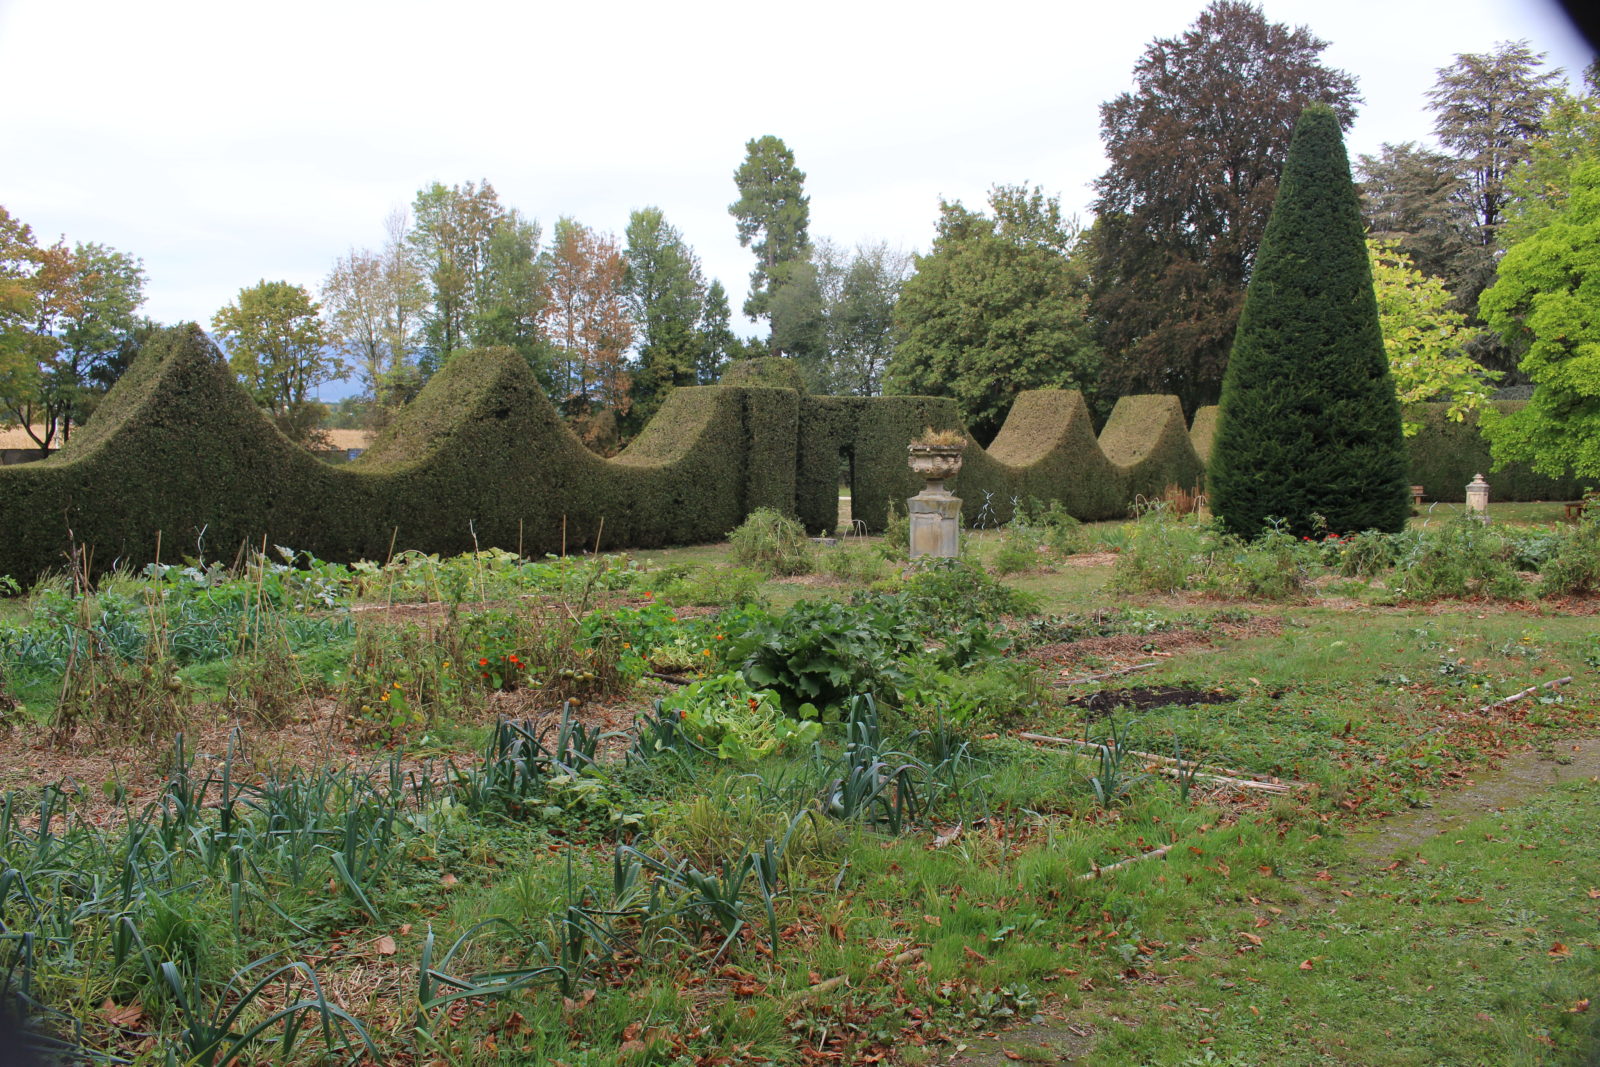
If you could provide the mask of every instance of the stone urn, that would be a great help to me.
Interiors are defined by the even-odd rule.
[[[965,444],[928,444],[913,442],[908,447],[908,462],[912,471],[927,480],[928,485],[924,492],[947,493],[943,483],[954,478],[962,466]]]
[[[955,558],[958,553],[960,499],[952,495],[943,483],[956,476],[962,465],[965,441],[950,443],[931,443],[920,441],[908,445],[909,468],[928,482],[924,490],[907,501],[909,521],[909,555],[913,558],[924,556]]]

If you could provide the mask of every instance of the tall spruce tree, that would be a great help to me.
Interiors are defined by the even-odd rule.
[[[1292,138],[1276,203],[1263,237],[1222,388],[1219,419],[1210,468],[1211,507],[1231,532],[1255,537],[1277,518],[1297,537],[1321,533],[1320,516],[1328,532],[1399,531],[1407,520],[1406,463],[1398,401],[1385,352],[1359,204],[1335,112],[1324,105],[1305,108]]]

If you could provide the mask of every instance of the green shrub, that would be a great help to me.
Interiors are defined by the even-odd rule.
[[[816,555],[817,571],[838,581],[855,584],[869,584],[885,577],[888,572],[888,566],[883,554],[863,545],[844,544],[820,549]]]
[[[809,574],[815,569],[815,548],[800,523],[770,508],[758,508],[738,527],[728,535],[734,558],[740,563],[754,566],[772,575],[785,576]]]
[[[777,619],[757,620],[736,642],[733,650],[743,658],[743,673],[753,686],[778,692],[785,714],[794,717],[835,717],[849,697],[868,693],[883,699],[896,694],[902,677],[897,660],[922,644],[907,621],[878,602],[850,606],[829,600],[800,601]]]
[[[1280,524],[1274,524],[1252,542],[1228,536],[1211,555],[1205,582],[1207,588],[1227,595],[1256,600],[1283,600],[1305,596],[1312,570],[1318,565],[1319,548],[1313,543],[1293,536]]]
[[[1429,526],[1405,536],[1390,584],[1396,596],[1404,601],[1481,596],[1505,599],[1519,598],[1524,590],[1511,561],[1511,548],[1497,531],[1477,518],[1462,514],[1443,524]]]
[[[1000,725],[1017,719],[1019,715],[1038,708],[1041,702],[1040,691],[1034,680],[1037,671],[1029,665],[1003,659],[994,659],[974,669],[951,669],[932,662],[918,663],[911,668],[911,678],[904,690],[907,717],[914,721],[941,721],[955,725],[978,728]]]
[[[1173,593],[1190,586],[1192,576],[1203,572],[1207,564],[1206,556],[1216,547],[1215,533],[1194,518],[1173,515],[1162,505],[1147,509],[1135,522],[1122,526],[1126,534],[1113,569],[1111,588],[1124,592]]]
[[[1575,529],[1561,542],[1553,557],[1543,569],[1537,591],[1539,596],[1590,596],[1600,593],[1600,508],[1590,507]]]
[[[1398,558],[1397,535],[1370,530],[1344,536],[1332,535],[1322,543],[1323,562],[1344,577],[1372,579],[1395,565]]]
[[[1005,576],[1032,569],[1040,565],[1040,551],[1043,546],[1041,537],[1032,529],[1009,524],[1003,529],[1000,543],[991,560],[991,566],[995,574]]]
[[[928,558],[917,561],[916,569],[904,586],[903,594],[910,607],[927,618],[930,629],[967,625],[977,622],[991,622],[1000,616],[1026,614],[1036,610],[1037,604],[1030,596],[991,577],[980,568],[965,561]]]
[[[1328,530],[1340,534],[1367,529],[1401,531],[1409,511],[1401,417],[1381,331],[1364,234],[1365,228],[1335,113],[1316,104],[1302,113],[1291,141],[1278,195],[1260,246],[1223,383],[1209,473],[1211,506],[1228,531],[1248,538],[1261,534],[1276,516],[1295,537],[1320,534],[1314,516],[1322,516]]]
[[[776,695],[770,690],[753,690],[740,673],[735,671],[709,677],[695,682],[662,700],[662,708],[679,714],[680,727],[692,741],[723,759],[750,763],[793,747],[804,747],[821,736],[820,723],[787,718]]]

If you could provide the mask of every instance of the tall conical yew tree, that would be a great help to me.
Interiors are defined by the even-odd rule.
[[[1279,192],[1259,250],[1224,380],[1209,476],[1212,509],[1232,533],[1255,537],[1277,518],[1296,536],[1403,528],[1409,508],[1400,410],[1385,351],[1358,201],[1335,112],[1316,104],[1303,111],[1292,137]]]

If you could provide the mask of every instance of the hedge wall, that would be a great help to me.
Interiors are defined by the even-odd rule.
[[[231,559],[243,542],[305,545],[324,523],[317,503],[330,495],[341,471],[321,463],[283,436],[232,378],[216,349],[196,326],[159,334],[104,401],[94,419],[74,434],[68,446],[46,461],[0,469],[0,573],[28,580],[49,569],[65,569],[73,542],[86,548],[97,571],[119,563],[142,564],[160,555],[168,561],[199,554]]]
[[[1058,500],[1078,519],[1093,520],[1124,516],[1134,492],[1159,493],[1168,483],[1194,485],[1203,471],[1192,449],[1176,397],[1129,397],[1120,401],[1098,442],[1086,404],[1077,391],[1033,390],[1021,393],[989,450],[969,444],[962,470],[951,485],[970,518],[984,508],[996,523],[1009,520],[1016,502]],[[840,454],[852,462],[852,514],[873,530],[882,530],[891,501],[899,506],[924,485],[906,466],[906,445],[926,428],[961,428],[955,402],[945,398],[909,397],[850,398],[802,397],[796,500],[798,517],[813,531],[830,530],[836,520]]]
[[[70,542],[91,547],[96,570],[154,559],[159,531],[162,556],[232,557],[241,544],[284,544],[328,559],[383,558],[392,546],[448,553],[493,546],[539,552],[591,546],[649,546],[720,539],[754,506],[792,501],[798,398],[791,390],[690,388],[676,390],[637,442],[614,462],[590,454],[562,423],[521,358],[507,349],[461,354],[446,366],[358,461],[338,467],[323,464],[282,435],[235,382],[215,347],[196,326],[170,330],[154,341],[63,453],[47,461],[0,470],[0,573],[29,579],[66,562]]]
[[[1119,398],[1099,438],[1100,447],[1113,465],[1121,470],[1122,501],[1159,498],[1168,485],[1175,485],[1188,489],[1200,485],[1204,479],[1204,466],[1194,450],[1178,397],[1169,395],[1136,395]]]
[[[1409,484],[1422,485],[1429,500],[1464,502],[1466,486],[1480,471],[1491,484],[1491,499],[1507,501],[1548,500],[1574,500],[1580,497],[1586,485],[1576,478],[1555,479],[1533,473],[1527,464],[1513,464],[1495,473],[1488,443],[1478,431],[1476,415],[1469,415],[1464,423],[1447,419],[1448,404],[1424,403],[1407,407],[1404,418],[1422,425],[1418,433],[1407,440]],[[1189,435],[1201,462],[1208,462],[1216,423],[1216,406],[1197,409]],[[1520,409],[1527,402],[1519,400],[1497,400],[1494,406],[1506,413]]]
[[[1215,434],[1219,409],[1216,404],[1197,408],[1189,433],[1191,444],[1202,464],[1209,464],[1210,457]]]
[[[1527,464],[1517,463],[1495,473],[1488,443],[1478,431],[1476,415],[1469,414],[1465,422],[1457,423],[1446,418],[1447,404],[1428,403],[1409,406],[1404,413],[1407,420],[1421,424],[1419,432],[1407,441],[1409,453],[1408,475],[1410,484],[1422,485],[1429,500],[1461,502],[1465,500],[1465,487],[1478,472],[1491,484],[1490,501],[1579,500],[1587,484],[1576,478],[1555,479],[1533,473]],[[1494,401],[1494,407],[1507,414],[1526,406],[1526,401]]]
[[[197,326],[170,329],[159,335],[62,452],[48,461],[0,469],[0,573],[28,579],[66,564],[71,543],[90,547],[95,570],[150,561],[188,556],[231,559],[242,545],[282,544],[332,560],[386,557],[392,548],[451,553],[492,546],[534,553],[594,547],[643,547],[719,540],[757,506],[794,512],[815,532],[834,528],[841,461],[849,465],[855,516],[881,530],[891,501],[899,505],[923,486],[906,466],[906,445],[926,427],[960,428],[954,401],[927,397],[813,397],[789,388],[724,386],[677,388],[631,446],[613,461],[593,455],[566,428],[522,359],[506,348],[458,354],[356,462],[326,465],[283,436],[235,381],[217,349]],[[1097,442],[1081,395],[1046,389],[1023,393],[989,451],[973,445],[954,487],[973,515],[986,502],[996,522],[1009,518],[1015,500],[1060,500],[1081,519],[1123,515],[1133,488],[1188,482],[1198,465],[1171,398],[1126,398]]]

